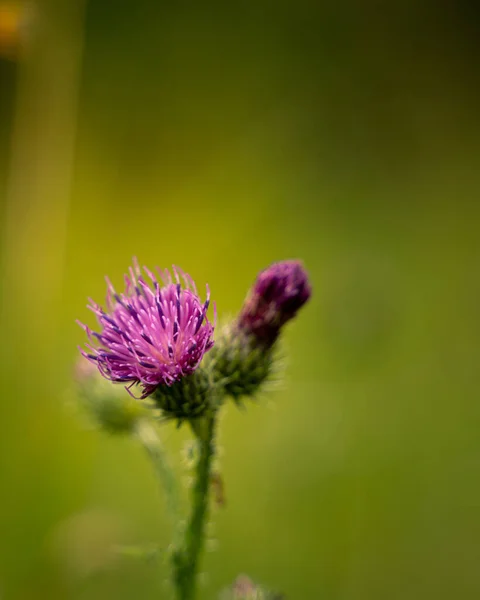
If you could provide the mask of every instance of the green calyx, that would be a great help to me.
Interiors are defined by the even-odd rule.
[[[224,394],[233,398],[235,402],[239,402],[243,397],[255,396],[262,386],[272,379],[277,370],[277,354],[275,346],[268,348],[258,345],[252,336],[247,336],[232,325],[225,327],[208,358],[215,379],[223,389]]]
[[[207,414],[212,405],[213,397],[214,399],[212,380],[208,371],[200,367],[193,373],[181,379],[170,386],[162,385],[157,387],[151,397],[158,408],[160,408],[164,417],[176,419],[181,423],[186,420],[196,419]]]

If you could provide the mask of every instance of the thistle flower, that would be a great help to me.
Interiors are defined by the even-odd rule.
[[[245,301],[238,319],[238,329],[243,332],[254,337],[257,342],[266,347],[272,346],[278,336],[283,325],[294,317],[299,309],[307,302],[311,294],[311,287],[308,280],[308,276],[301,262],[296,260],[274,263],[259,274]]]
[[[125,276],[126,292],[118,295],[107,277],[106,311],[91,300],[88,307],[95,313],[102,329],[98,332],[92,332],[88,326],[78,322],[86,332],[90,343],[86,344],[88,352],[80,349],[83,356],[96,365],[103,376],[114,382],[127,383],[126,390],[137,384],[142,386],[141,398],[145,398],[154,392],[158,386],[170,386],[196,370],[205,353],[213,346],[214,325],[208,319],[207,315],[210,299],[208,285],[206,302],[202,303],[197,293],[195,285],[190,276],[173,266],[174,282],[168,270],[156,269],[163,284],[163,288],[154,274],[144,266],[145,273],[151,281],[151,286],[144,280],[138,263],[134,259],[134,265]]]

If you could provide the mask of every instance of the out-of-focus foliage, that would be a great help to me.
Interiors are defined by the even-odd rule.
[[[171,532],[153,473],[141,450],[128,440],[85,430],[64,403],[83,334],[74,319],[94,323],[85,306],[89,295],[99,302],[105,291],[105,273],[118,285],[134,254],[145,264],[180,265],[202,286],[208,281],[220,316],[236,313],[257,272],[273,260],[301,257],[311,275],[314,293],[300,318],[286,333],[288,363],[286,384],[242,413],[231,403],[222,422],[222,474],[227,502],[212,518],[217,550],[205,555],[202,599],[215,598],[241,571],[270,584],[292,599],[370,600],[479,598],[480,523],[478,366],[480,358],[478,203],[480,189],[479,60],[479,13],[473,2],[396,1],[173,3],[44,0],[24,7],[28,18],[0,22],[0,72],[1,324],[0,483],[0,594],[9,600],[166,599],[166,567],[108,553],[115,546],[168,545]],[[178,460],[189,431],[165,424],[166,443]]]

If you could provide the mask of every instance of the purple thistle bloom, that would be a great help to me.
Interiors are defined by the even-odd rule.
[[[288,321],[294,317],[297,312],[308,300],[311,294],[311,289],[305,269],[300,261],[293,260],[274,263],[260,273],[254,285],[250,291],[241,310],[238,321],[239,329],[252,336],[268,347],[272,345],[278,337],[281,327]]]
[[[145,272],[152,283],[152,287],[143,279],[138,263],[134,259],[134,265],[125,277],[125,294],[117,294],[107,277],[107,288],[106,311],[90,299],[88,307],[95,313],[102,328],[100,333],[91,331],[86,325],[77,322],[87,333],[90,343],[86,345],[88,352],[80,349],[83,356],[96,365],[103,376],[111,381],[129,383],[127,390],[137,383],[143,387],[141,398],[149,397],[160,384],[170,386],[183,377],[194,372],[204,355],[213,345],[214,325],[206,318],[210,299],[208,285],[206,303],[201,302],[194,283],[190,276],[174,266],[175,283],[168,270],[157,269],[163,288],[153,273],[144,267]],[[184,283],[182,288],[180,276]]]

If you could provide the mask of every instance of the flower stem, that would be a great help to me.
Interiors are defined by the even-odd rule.
[[[205,524],[208,513],[209,492],[212,462],[215,452],[215,429],[216,417],[215,413],[196,421],[191,421],[192,427],[197,438],[199,453],[196,466],[196,475],[192,495],[192,511],[186,529],[182,547],[172,555],[174,578],[178,600],[193,600],[195,596],[199,559],[204,545],[205,533]]]
[[[160,437],[156,428],[150,420],[146,419],[141,419],[136,423],[135,431],[137,438],[145,449],[155,469],[156,474],[165,493],[166,497],[166,505],[175,529],[174,539],[178,537],[178,529],[181,517],[181,513],[180,496],[177,481],[171,467]]]

